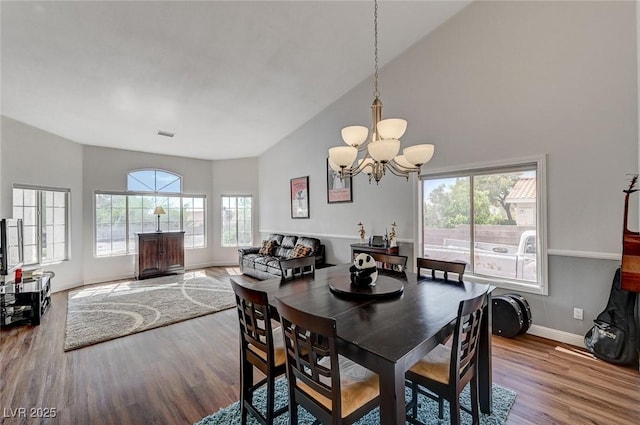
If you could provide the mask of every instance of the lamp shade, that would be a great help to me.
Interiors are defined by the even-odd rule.
[[[344,142],[348,145],[353,147],[357,147],[363,143],[366,139],[368,134],[368,128],[363,126],[349,126],[341,129],[341,134]]]
[[[358,152],[357,148],[349,146],[342,146],[338,147],[334,147],[329,149],[329,157],[332,162],[336,165],[340,167],[350,167],[356,158]]]
[[[395,163],[401,167],[407,169],[416,169],[416,167],[408,161],[404,155],[399,155],[394,158]]]
[[[340,172],[341,170],[341,168],[334,163],[330,157],[328,161],[328,162],[331,169],[337,172]]]
[[[434,145],[430,144],[421,144],[408,147],[403,150],[403,153],[406,159],[412,164],[418,166],[427,163],[432,158],[434,151]]]
[[[403,119],[392,118],[390,119],[385,119],[378,122],[377,127],[377,131],[380,136],[384,139],[400,139],[404,134],[406,130],[407,126],[407,121]]]
[[[389,161],[395,157],[398,153],[400,148],[400,141],[396,139],[390,139],[386,140],[380,140],[369,143],[367,147],[370,154],[373,159],[380,162],[385,162]]]
[[[154,211],[153,214],[156,215],[165,215],[166,213],[162,206],[157,206]]]

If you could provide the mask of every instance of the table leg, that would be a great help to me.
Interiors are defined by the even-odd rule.
[[[406,423],[405,399],[405,382],[404,377],[405,371],[396,364],[390,366],[379,374],[380,384],[380,423],[383,425],[397,425]]]
[[[491,414],[492,402],[492,351],[491,347],[492,325],[492,301],[491,292],[487,296],[487,303],[484,307],[483,316],[480,333],[478,360],[478,380],[479,388],[480,410],[486,414]]]

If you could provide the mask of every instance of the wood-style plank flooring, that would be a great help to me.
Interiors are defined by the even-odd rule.
[[[237,313],[232,309],[65,353],[62,348],[65,330],[67,292],[53,294],[53,304],[38,327],[20,326],[2,329],[0,345],[0,424],[59,424],[100,425],[155,424],[172,425],[191,424],[238,399],[239,387]],[[640,425],[640,373],[634,369],[616,366],[594,359],[573,347],[536,337],[527,335],[511,339],[493,337],[494,382],[517,391],[518,395],[506,424],[569,424]],[[57,417],[53,419],[21,418],[7,417],[20,408],[24,408],[28,417],[31,409],[56,408]],[[207,268],[206,273],[215,277],[223,277],[238,271],[232,268]]]

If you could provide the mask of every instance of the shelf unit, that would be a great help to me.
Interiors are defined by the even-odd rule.
[[[39,325],[42,317],[48,309],[51,303],[51,276],[46,273],[41,276],[25,279],[20,284],[10,280],[0,285],[0,326],[5,326],[17,323],[24,323],[29,322],[35,326]]]

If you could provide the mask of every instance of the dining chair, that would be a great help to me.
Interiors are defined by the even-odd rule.
[[[406,270],[406,265],[408,258],[407,256],[395,255],[391,255],[380,253],[369,253],[370,256],[373,257],[376,262],[380,263],[382,267],[379,267],[379,271],[389,274],[404,274]],[[391,268],[387,268],[388,265]]]
[[[279,260],[281,272],[281,281],[284,281],[290,278],[295,280],[297,273],[300,277],[304,277],[304,275],[309,273],[313,276],[315,276],[315,256],[308,256],[306,257],[297,257]],[[291,272],[289,275],[289,269]]]
[[[289,386],[289,400],[290,424],[298,424],[298,406],[301,406],[317,418],[315,424],[351,424],[379,405],[379,382],[378,375],[338,354],[337,348],[336,323],[334,319],[319,316],[299,310],[287,304],[280,299],[276,299],[278,312],[280,316],[286,352],[286,367]]]
[[[275,379],[286,372],[285,350],[282,338],[282,333],[279,328],[273,329],[269,308],[267,294],[264,292],[243,287],[231,278],[231,284],[235,295],[240,327],[240,354],[241,394],[240,400],[241,412],[241,424],[245,425],[247,421],[247,413],[250,412],[262,425],[271,425],[276,417],[287,411],[287,405],[275,411]],[[256,390],[266,385],[267,398],[266,415],[262,414],[253,404],[253,395]],[[266,377],[254,383],[254,367],[261,371]]]
[[[416,262],[418,278],[421,274],[421,268],[431,269],[431,274],[433,279],[436,279],[435,272],[440,271],[444,272],[444,279],[448,281],[448,273],[454,273],[458,275],[458,281],[462,283],[464,273],[466,266],[466,262],[454,261],[435,260],[433,259],[418,257]]]
[[[476,297],[460,302],[454,331],[453,342],[450,348],[441,344],[430,352],[407,371],[406,376],[408,386],[412,388],[412,397],[407,409],[412,413],[407,415],[407,421],[414,424],[422,424],[417,418],[417,398],[419,393],[437,401],[439,406],[438,412],[439,418],[443,419],[443,403],[445,399],[449,402],[450,410],[450,424],[457,425],[461,423],[461,409],[472,415],[473,424],[479,424],[478,373],[478,344],[484,304],[488,293],[484,292]],[[468,383],[470,384],[471,404],[470,409],[460,404],[459,395]]]

